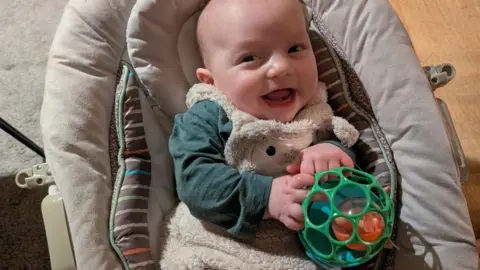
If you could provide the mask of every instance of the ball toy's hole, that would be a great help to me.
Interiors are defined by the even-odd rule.
[[[349,248],[348,246],[343,246],[336,251],[336,258],[340,261],[349,262],[353,262],[363,258],[366,254],[366,250],[365,249],[361,250]]]
[[[333,247],[331,243],[325,234],[312,228],[307,228],[306,231],[306,237],[310,243],[311,247],[317,251],[319,253],[327,257],[331,256],[333,252]]]
[[[333,197],[334,203],[338,210],[339,210],[346,214],[353,215],[360,213],[367,205],[366,194],[362,187],[358,185],[354,184],[347,184],[340,187],[334,195]]]
[[[346,199],[342,204],[338,206],[338,209],[343,213],[351,216],[356,215],[363,211],[363,210],[367,205],[367,200],[364,198],[353,198],[351,199]]]
[[[331,227],[330,234],[335,238],[340,241],[348,241],[351,237],[353,234],[353,229],[354,225],[353,225],[352,221],[345,217],[335,217],[331,223]]]
[[[360,218],[357,230],[359,236],[363,241],[368,242],[374,242],[379,239],[383,232],[385,227],[385,223],[383,217],[378,213],[373,211],[369,211],[364,215]]]
[[[383,209],[387,207],[387,200],[385,192],[379,187],[373,186],[375,187],[370,188],[372,201],[382,209]]]
[[[334,178],[330,178],[322,181],[323,180],[318,181],[318,186],[322,189],[326,190],[334,188],[339,184],[341,179],[340,178],[339,176],[335,176]]]
[[[373,211],[369,211],[359,218],[358,222],[357,231],[358,236],[365,242],[374,242],[378,240],[381,236],[383,232],[385,227],[385,223],[383,217],[378,213]],[[338,217],[333,220],[332,225],[332,230],[336,239],[340,241],[348,241],[352,236],[354,232],[354,225],[348,218],[342,217]],[[346,245],[349,249],[354,250],[367,250],[364,244],[358,242],[356,243],[350,243]]]
[[[360,172],[347,167],[343,169],[345,177],[354,182],[363,185],[368,185],[373,183],[373,179],[371,177],[367,177],[367,175],[363,174]]]
[[[357,232],[359,237],[366,242],[374,242],[382,235],[384,228],[384,221],[380,214],[370,211],[358,218]],[[346,241],[350,239],[354,232],[354,225],[348,218],[342,217],[336,217],[332,223],[332,230],[337,240],[342,241]],[[366,198],[356,197],[357,198],[346,199],[337,208],[343,213],[349,216],[355,216],[361,213],[367,206],[367,202]],[[353,250],[365,250],[366,248],[364,244],[360,243],[351,243],[346,246]],[[373,201],[370,206],[377,210],[380,208]]]
[[[322,173],[317,173],[315,176],[318,181],[318,186],[322,189],[331,189],[336,187],[341,181],[341,174],[335,171],[326,171]]]
[[[314,226],[318,226],[322,225],[330,218],[331,212],[330,202],[326,194],[322,192],[314,192],[308,199],[308,218]]]

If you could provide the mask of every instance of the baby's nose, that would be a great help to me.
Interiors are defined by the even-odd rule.
[[[290,75],[291,71],[291,66],[288,57],[282,56],[274,56],[276,57],[272,57],[267,74],[267,77],[270,79],[283,76]]]

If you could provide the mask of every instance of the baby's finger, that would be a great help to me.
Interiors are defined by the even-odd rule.
[[[331,170],[337,168],[341,167],[340,166],[340,161],[337,159],[331,159],[330,161],[329,159],[328,165],[328,169]],[[328,177],[330,179],[332,179],[337,178],[336,174],[329,174]]]
[[[349,177],[353,174],[349,171],[344,170],[343,173],[344,176],[348,178]]]
[[[298,163],[296,160],[296,162],[289,164],[286,169],[289,174],[296,174],[300,173],[300,164],[299,160]]]
[[[310,191],[311,190],[305,189],[296,189],[298,190],[294,190],[293,197],[293,202],[298,203],[296,204],[301,204],[305,199]]]
[[[354,168],[354,163],[352,159],[352,158],[345,153],[341,158],[340,161],[341,165],[346,166],[344,167]]]
[[[315,180],[313,176],[313,175],[301,173],[294,176],[288,181],[288,186],[295,189],[302,189],[306,187],[309,187],[313,186]]]
[[[303,223],[304,221],[304,217],[303,210],[300,204],[294,203],[296,204],[290,204],[288,207],[289,216],[297,222]]]
[[[317,192],[313,194],[310,199],[312,201],[310,202],[321,201],[328,201],[328,197],[322,192]]]
[[[314,165],[315,163],[315,172],[318,173],[328,170],[328,164],[325,160],[321,159],[316,159]],[[328,179],[328,176],[324,176],[319,180],[322,181],[322,182]]]
[[[304,225],[304,223],[303,222],[299,222],[288,216],[283,216],[280,221],[289,229],[295,231],[297,231],[303,229]]]
[[[337,159],[330,159],[328,162],[328,168],[329,170],[333,169],[341,167],[340,166],[340,161]]]
[[[296,174],[300,173],[300,169],[302,158],[302,154],[300,154],[295,161],[288,165],[286,169],[289,174]]]
[[[353,160],[346,154],[344,154],[342,158],[341,156],[340,162],[341,164],[340,166],[348,167],[350,168],[354,168],[355,165],[354,164]],[[344,171],[343,175],[346,177],[350,177],[352,174],[352,173],[348,171]]]
[[[301,162],[300,169],[300,173],[314,175],[315,171],[315,167],[313,159],[310,157],[306,157],[304,156]]]

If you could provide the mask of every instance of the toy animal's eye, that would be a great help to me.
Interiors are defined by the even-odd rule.
[[[275,147],[273,146],[269,146],[266,150],[266,154],[269,156],[271,156],[275,155],[276,151]]]

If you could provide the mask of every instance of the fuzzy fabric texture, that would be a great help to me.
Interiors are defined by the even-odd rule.
[[[332,109],[327,102],[327,91],[324,83],[319,82],[316,96],[297,115],[290,123],[283,123],[273,120],[261,120],[245,112],[238,110],[222,93],[212,85],[201,83],[194,85],[187,94],[187,103],[188,109],[197,102],[207,99],[215,101],[222,106],[233,125],[232,132],[225,147],[225,156],[228,163],[241,171],[254,171],[263,175],[278,176],[285,174],[287,165],[294,161],[299,155],[301,151],[312,144],[329,137],[332,133],[345,147],[351,147],[357,140],[359,136],[358,130],[346,120],[333,115]],[[268,153],[267,148],[275,149],[274,154]]]
[[[317,269],[316,265],[306,257],[304,249],[301,245],[297,233],[289,230],[282,224],[274,220],[263,221],[260,232],[256,235],[254,242],[244,242],[240,240],[231,238],[224,230],[211,224],[202,222],[191,215],[185,203],[179,203],[168,225],[168,234],[160,263],[162,269],[168,270],[205,269],[231,270],[258,269],[266,270]]]
[[[207,99],[217,102],[225,111],[233,126],[232,132],[226,144],[225,153],[227,163],[242,171],[254,171],[264,175],[277,176],[286,174],[286,166],[295,160],[303,149],[327,136],[328,132],[333,133],[345,146],[350,147],[358,140],[359,132],[346,120],[335,116],[327,101],[327,91],[324,83],[320,83],[315,98],[289,123],[258,119],[249,114],[236,109],[218,89],[211,85],[201,83],[193,86],[187,95],[187,108],[198,102]],[[274,220],[262,221],[261,228],[252,242],[247,243],[231,237],[222,229],[203,222],[192,216],[185,204],[180,203],[170,220],[161,265],[162,269],[273,269],[317,269],[316,265],[307,258],[296,232],[290,231],[282,224]],[[275,149],[274,153],[265,149]]]

